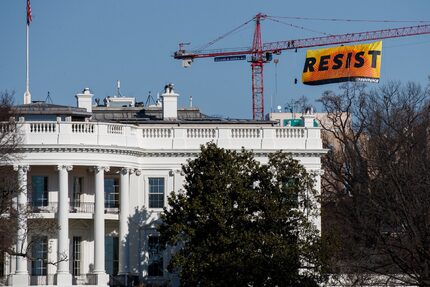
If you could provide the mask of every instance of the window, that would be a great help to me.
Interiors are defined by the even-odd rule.
[[[298,207],[299,203],[299,194],[297,188],[297,187],[299,183],[297,179],[293,178],[288,178],[283,181],[283,187],[287,194],[287,198],[290,203],[295,207]]]
[[[118,274],[119,266],[119,238],[115,236],[106,236],[105,239],[105,264],[106,272],[111,275],[116,275]]]
[[[158,178],[149,178],[148,183],[149,181],[149,208],[163,208],[164,206],[164,178],[160,177],[156,177]]]
[[[163,275],[163,254],[162,254],[164,249],[160,242],[159,237],[160,236],[149,236],[148,241],[149,262],[148,269],[148,276],[157,277],[162,277]]]
[[[119,206],[119,188],[118,179],[116,178],[105,178],[104,184],[105,186],[105,208],[118,208]]]
[[[38,237],[33,237],[33,241],[31,247],[31,253],[32,257],[31,266],[31,275],[36,276],[40,276],[47,275],[47,264],[48,244],[48,240],[47,236],[36,236]]]
[[[81,275],[80,274],[81,252],[81,237],[79,236],[75,236],[73,237],[72,256],[72,273],[75,276]]]
[[[11,210],[13,203],[12,197],[15,195],[14,189],[15,188],[11,187],[11,183],[9,183],[5,180],[4,179],[0,181],[0,210],[1,210],[6,213],[7,212]],[[0,173],[2,172],[1,170]]]
[[[73,182],[72,207],[80,207],[80,197],[82,193],[83,189],[83,178],[81,177],[74,177],[73,180]]]
[[[32,203],[34,207],[47,206],[48,206],[48,177],[46,176],[32,176]]]

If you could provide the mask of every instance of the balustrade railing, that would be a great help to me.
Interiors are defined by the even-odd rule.
[[[170,128],[143,128],[142,130],[142,134],[144,138],[168,138],[172,137],[172,129]]]
[[[72,123],[72,132],[75,133],[82,133],[91,134],[95,132],[95,130],[94,123]]]
[[[276,137],[279,138],[304,138],[305,136],[305,130],[302,128],[280,128],[276,129]]]
[[[30,201],[28,204],[28,208],[30,212],[37,213],[53,213],[57,212],[58,206],[58,202],[54,202],[36,201]]]
[[[30,123],[30,132],[33,133],[52,133],[56,132],[56,125],[58,124],[51,122],[33,122],[35,123]]]
[[[187,131],[187,137],[190,138],[215,138],[216,136],[216,129],[214,128],[188,128]]]
[[[72,284],[75,285],[97,285],[97,279],[96,274],[84,274],[80,275],[74,275],[72,278]]]
[[[107,133],[110,134],[123,134],[123,126],[121,125],[108,125]]]
[[[27,275],[28,277],[26,285],[30,286],[53,286],[57,284],[56,279],[56,274],[48,274],[46,275]],[[72,278],[72,285],[97,285],[97,274],[87,273],[89,274],[73,275]],[[3,287],[3,285],[13,286],[13,276],[12,274],[8,276],[0,277],[0,284],[1,282]],[[137,276],[128,276],[132,278]],[[136,278],[133,282],[137,282]],[[132,283],[132,280],[128,281]]]
[[[261,134],[261,129],[259,128],[232,128],[231,130],[231,134],[232,138],[259,138]]]
[[[94,213],[94,202],[73,202],[70,204],[69,211],[69,212],[74,213]]]
[[[5,122],[4,123],[0,123],[0,134],[7,133],[11,133],[16,131],[16,125],[15,123]]]
[[[35,202],[29,202],[28,204],[28,208],[30,212],[37,213],[56,213],[58,210],[58,202],[50,202],[43,204],[35,204]],[[72,213],[94,213],[94,207],[95,203],[93,202],[84,202],[80,201],[82,202],[71,202],[69,205],[69,212]]]
[[[173,149],[196,148],[212,140],[224,148],[233,149],[240,149],[244,144],[252,148],[290,149],[303,148],[303,139],[311,138],[313,141],[307,142],[306,148],[321,148],[319,128],[311,127],[275,127],[267,125],[262,125],[257,127],[244,125],[236,126],[231,124],[215,126],[160,126],[135,126],[109,123],[79,122],[18,122],[17,130],[23,129],[27,133],[23,140],[23,144],[48,144],[114,146],[123,146],[132,148],[159,149]],[[10,129],[8,123],[3,123],[0,127],[0,131]]]
[[[30,278],[30,285],[38,285],[36,286],[43,285],[55,285],[55,275],[53,274],[49,274],[47,275],[43,275],[37,276],[31,275]]]

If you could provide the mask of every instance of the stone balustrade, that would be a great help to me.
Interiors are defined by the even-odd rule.
[[[254,149],[312,150],[322,148],[320,129],[316,127],[275,127],[267,125],[261,125],[260,127],[241,125],[189,125],[162,126],[150,125],[144,125],[140,126],[99,122],[35,122],[17,122],[17,128],[22,136],[22,145],[86,145],[104,147],[112,146],[150,150],[171,149],[171,150],[198,149],[204,143],[213,142],[224,148],[233,149],[239,149],[243,148]],[[0,130],[10,130],[10,123],[0,124]]]

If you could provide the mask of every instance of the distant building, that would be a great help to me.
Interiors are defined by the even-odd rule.
[[[319,172],[321,168],[320,156],[324,153],[319,127],[315,125],[315,115],[309,113],[299,117],[300,124],[287,124],[281,119],[273,117],[266,121],[236,120],[210,117],[200,112],[198,108],[177,108],[178,94],[167,85],[159,103],[146,108],[130,97],[110,97],[102,104],[94,105],[94,100],[89,88],[76,95],[77,107],[60,106],[40,102],[15,107],[19,115],[17,124],[22,135],[22,159],[9,169],[13,175],[15,170],[20,185],[26,187],[26,191],[18,196],[18,202],[27,206],[35,216],[23,222],[29,229],[27,236],[18,240],[16,249],[31,241],[31,252],[39,259],[29,260],[19,257],[2,257],[0,274],[8,286],[49,285],[65,286],[80,285],[106,286],[109,281],[114,285],[146,282],[147,286],[178,286],[178,277],[165,271],[171,253],[160,246],[156,229],[160,213],[167,203],[167,197],[170,192],[177,192],[183,188],[184,177],[181,173],[181,167],[188,159],[196,157],[202,144],[213,142],[226,149],[239,150],[243,147],[254,152],[258,160],[266,163],[268,154],[280,150],[292,153],[309,170]],[[32,221],[57,221],[60,227],[56,234],[44,234],[39,230],[32,230]],[[59,255],[68,257],[54,266],[46,263],[59,261]],[[316,179],[316,189],[320,190],[320,175]]]

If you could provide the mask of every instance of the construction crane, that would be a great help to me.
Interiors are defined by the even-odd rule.
[[[205,45],[203,49],[188,51],[183,48],[191,43],[179,43],[179,50],[174,53],[173,57],[182,61],[182,67],[189,67],[194,60],[198,58],[213,58],[217,62],[235,60],[246,60],[246,55],[250,55],[247,60],[251,63],[252,73],[252,111],[254,120],[264,120],[264,83],[263,72],[264,64],[271,61],[273,54],[279,55],[283,50],[287,50],[357,42],[410,36],[426,34],[430,34],[430,25],[422,25],[380,30],[343,34],[301,39],[262,43],[261,28],[261,20],[270,16],[260,13],[237,28]],[[205,50],[208,47],[225,36],[237,30],[252,21],[255,21],[255,28],[251,47],[227,49]]]

